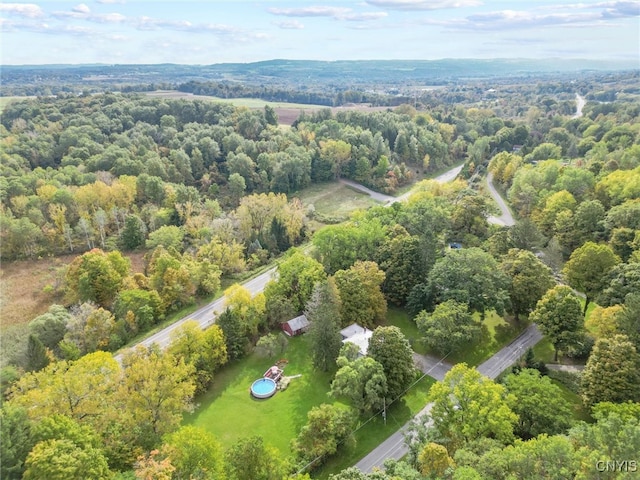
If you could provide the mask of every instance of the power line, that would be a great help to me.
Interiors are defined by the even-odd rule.
[[[425,378],[434,368],[448,357],[452,352],[450,351],[426,372],[425,372],[394,399],[388,404],[391,405],[400,399],[412,388]],[[385,407],[381,410],[369,417],[365,422],[360,424],[357,428],[353,430],[347,438],[352,436],[386,410],[387,405],[385,400]],[[326,456],[324,455],[319,455],[298,470],[295,474],[302,474],[312,465]],[[346,438],[338,442],[337,446],[341,445]]]

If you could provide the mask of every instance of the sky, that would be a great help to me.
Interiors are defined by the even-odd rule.
[[[640,68],[640,0],[615,1],[479,0],[320,0],[316,1],[242,0],[86,0],[79,1],[38,1],[31,3],[0,3],[0,57],[2,65],[103,63],[108,64],[146,64],[169,63],[204,65],[231,62],[242,63],[273,59],[326,60],[480,58],[572,58],[622,60]]]

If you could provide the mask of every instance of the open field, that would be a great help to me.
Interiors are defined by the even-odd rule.
[[[329,182],[312,185],[289,196],[299,198],[305,207],[313,206],[317,216],[317,220],[321,222],[325,219],[331,219],[337,221],[342,221],[347,219],[350,213],[359,209],[366,209],[372,206],[379,205],[379,203],[371,199],[368,195],[354,190],[338,182]]]
[[[3,262],[0,272],[0,328],[5,328],[12,325],[27,323],[37,316],[45,312],[56,299],[53,293],[53,289],[58,281],[58,271],[70,263],[76,258],[76,254],[54,257],[49,257],[30,260],[20,260],[9,262]],[[143,263],[144,252],[126,252],[122,254],[130,259],[133,272],[142,272],[144,268]]]
[[[195,95],[190,93],[171,90],[160,90],[146,93],[147,96],[160,98],[177,99],[207,100],[211,101],[229,103],[239,107],[246,107],[252,109],[261,109],[268,105],[272,107],[276,111],[280,125],[291,125],[300,115],[303,111],[310,112],[329,108],[334,112],[349,110],[368,111],[372,112],[375,111],[386,110],[390,107],[372,107],[367,104],[355,104],[345,105],[338,107],[330,107],[322,105],[304,104],[281,102],[273,102],[255,98],[222,98],[213,96]]]
[[[3,113],[2,112],[6,105],[7,105],[13,101],[17,101],[24,100],[32,98],[36,98],[35,97],[23,96],[9,96],[5,97],[0,97],[0,113]]]

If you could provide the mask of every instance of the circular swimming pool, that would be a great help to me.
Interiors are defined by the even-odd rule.
[[[276,391],[276,382],[269,378],[262,378],[253,382],[251,386],[251,394],[256,398],[268,398],[274,395]]]

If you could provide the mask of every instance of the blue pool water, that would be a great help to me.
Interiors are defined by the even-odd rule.
[[[253,382],[251,388],[251,392],[254,397],[259,398],[266,398],[270,397],[275,393],[276,389],[276,383],[272,379],[266,378],[262,378]]]

